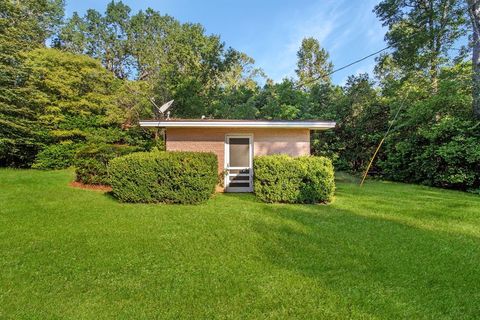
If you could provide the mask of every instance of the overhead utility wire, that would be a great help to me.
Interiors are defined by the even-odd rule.
[[[325,75],[329,76],[337,72],[347,68],[351,66],[367,59],[380,53],[389,49],[394,45],[392,44],[368,55],[361,58],[341,67],[330,72]],[[304,85],[320,80],[323,76],[324,75],[311,79],[302,83],[299,83],[296,87],[298,88]]]
[[[326,75],[330,75],[347,68],[353,65],[371,57],[380,53],[391,48],[393,46],[391,45],[390,45],[386,47],[368,55],[360,59],[356,60],[353,62],[341,67],[330,72]],[[317,78],[316,80],[318,80]]]
[[[372,53],[365,56],[348,64],[343,66],[328,73],[325,75],[329,76],[337,72],[347,68],[351,66],[367,59],[378,54],[391,48],[392,48],[392,46],[396,44],[395,42],[390,45]],[[311,79],[302,83],[300,83],[295,87],[298,88],[309,83],[314,82],[320,80],[323,76],[320,76],[313,79]],[[466,8],[470,15],[471,14],[470,10],[477,4],[479,0],[476,1],[476,2]],[[407,37],[407,39],[414,36],[414,34],[409,37]],[[425,21],[427,21],[426,18]]]
[[[366,169],[363,175],[362,179],[359,186],[363,186],[365,180],[376,156],[392,128],[400,112],[403,108],[405,104],[405,102],[410,92],[406,92],[408,93],[404,96],[404,98],[400,103],[400,105],[396,112],[394,117],[387,129],[383,137],[379,143]],[[477,0],[470,6],[468,6],[467,10],[471,14],[470,10],[473,10],[474,6],[478,4],[478,0]]]
[[[370,168],[379,150],[387,137],[401,110],[403,109],[405,100],[407,98],[404,98],[401,103],[393,119],[387,129],[384,135],[376,149],[365,171],[361,181],[360,186],[362,186],[368,174]],[[346,65],[332,71],[327,74],[328,76],[347,68],[362,61],[378,54],[391,48],[395,43],[392,44],[361,58],[350,63]],[[319,80],[322,77],[318,77],[307,81],[298,85],[297,88],[303,85]],[[467,11],[471,14],[470,10],[477,4],[478,4],[478,0],[471,5],[467,7]]]

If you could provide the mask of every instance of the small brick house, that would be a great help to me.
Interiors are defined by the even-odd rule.
[[[218,173],[225,172],[224,191],[229,192],[253,192],[253,157],[258,155],[281,154],[287,154],[293,156],[310,155],[310,130],[326,130],[335,127],[335,122],[327,121],[275,121],[253,120],[176,120],[152,120],[140,121],[141,127],[157,127],[166,129],[166,151],[181,151],[214,152],[218,158]]]

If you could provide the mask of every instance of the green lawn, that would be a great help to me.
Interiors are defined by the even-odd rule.
[[[464,319],[480,317],[480,196],[412,185],[383,182],[369,182],[361,189],[345,176],[339,180],[336,198],[331,205],[270,205],[257,202],[252,195],[217,195],[206,204],[198,206],[121,204],[102,192],[73,189],[67,185],[73,177],[72,171],[20,171],[2,169],[0,173],[0,318],[125,318],[251,318],[358,318],[392,319],[397,318]]]

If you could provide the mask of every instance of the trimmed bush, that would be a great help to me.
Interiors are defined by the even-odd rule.
[[[101,185],[109,185],[108,171],[107,167],[108,163],[111,159],[137,151],[139,151],[137,147],[122,145],[113,145],[102,143],[98,144],[90,144],[83,147],[76,154],[75,161],[76,171],[75,169],[76,181],[86,184]]]
[[[168,203],[196,204],[208,200],[214,192],[218,180],[217,167],[217,157],[212,153],[180,152],[165,152],[156,151],[135,153],[111,160],[109,166],[109,174],[114,196],[123,202]]]
[[[76,152],[81,145],[68,140],[57,144],[50,145],[46,147],[36,155],[36,158],[32,168],[39,169],[62,169],[67,168],[73,165]]]
[[[317,203],[328,202],[332,200],[335,188],[333,164],[330,159],[323,157],[305,156],[296,158],[284,155],[257,156],[254,161],[254,190],[257,197],[264,202],[301,203]]]

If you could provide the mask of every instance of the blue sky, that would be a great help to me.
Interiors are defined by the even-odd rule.
[[[200,22],[209,34],[218,34],[227,45],[244,52],[255,59],[257,66],[262,68],[270,78],[279,81],[283,78],[293,76],[296,62],[296,53],[303,38],[311,36],[317,38],[323,47],[327,49],[336,68],[340,67],[379,49],[385,47],[384,38],[385,30],[372,12],[374,6],[379,0],[331,0],[309,1],[305,0],[287,1],[282,0],[278,1],[245,0],[241,1],[225,0],[198,1],[188,0],[124,0],[123,2],[131,7],[133,12],[150,7],[164,14],[168,14],[183,22]],[[66,15],[70,16],[75,10],[82,14],[91,7],[103,13],[109,0],[66,0]],[[333,75],[333,81],[338,84],[343,84],[349,75],[364,72],[372,72],[375,58],[371,58]]]

